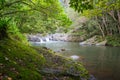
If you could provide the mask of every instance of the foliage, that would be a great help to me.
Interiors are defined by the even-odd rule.
[[[83,15],[89,17],[93,19],[91,20],[96,20],[96,22],[99,26],[98,27],[103,35],[104,38],[105,36],[106,35],[112,34],[113,35],[117,33],[118,35],[120,32],[120,28],[119,30],[120,24],[120,17],[119,19],[120,15],[120,9],[119,11],[120,7],[120,3],[119,5],[120,1],[118,0],[113,0],[115,1],[111,0],[101,0],[103,1],[99,0],[94,0],[90,2],[87,3],[92,4],[90,5],[94,7],[91,9],[88,7],[85,8],[87,9],[81,8],[84,10]],[[80,7],[84,7],[81,5],[73,5],[75,8],[75,6]],[[81,0],[79,0],[83,3],[80,4],[83,4],[87,1]],[[76,0],[75,0],[72,1],[75,1],[80,2]],[[113,23],[115,24],[110,24]],[[79,10],[78,8],[77,10]]]
[[[74,8],[75,10],[79,12],[83,12],[83,10],[92,9],[93,9],[93,5],[92,4],[94,0],[70,0],[70,7]]]
[[[8,25],[8,20],[0,19],[0,41],[3,37],[4,38],[8,37],[7,31]]]
[[[48,32],[46,33],[54,32],[61,24],[62,26],[63,27],[67,27],[69,26],[71,22],[65,14],[62,7],[60,6],[60,2],[57,0],[56,1],[52,0],[46,1],[48,0],[11,0],[13,1],[7,0],[1,0],[0,13],[0,17],[3,18],[9,17],[10,18],[15,19],[11,21],[14,23],[15,22],[18,27],[20,31],[20,32],[31,33],[45,33]],[[68,22],[65,22],[66,21]]]
[[[9,18],[4,18],[6,19],[1,19],[0,22],[0,38],[1,40],[7,38],[18,40],[26,44],[27,46],[28,44],[26,37],[21,33],[20,32],[15,22],[14,20],[13,22],[13,20]]]
[[[97,34],[97,33],[99,30],[97,26],[98,26],[97,22],[94,20],[88,20],[85,24],[84,26],[83,24],[83,29],[85,29],[86,30],[88,34],[92,32],[92,33]],[[93,33],[93,31],[94,31],[94,32]]]
[[[107,45],[112,46],[120,46],[120,36],[114,35],[116,36],[107,36],[107,42],[108,40]]]
[[[82,12],[82,14],[80,14],[89,18],[90,21],[88,22],[90,22],[88,25],[88,23],[85,24],[86,28],[85,26],[86,29],[85,30],[89,33],[93,32],[94,34],[94,32],[98,34],[98,35],[102,35],[103,38],[105,38],[110,35],[114,37],[114,36],[119,35],[120,35],[120,3],[119,5],[120,1],[120,0],[71,0],[70,3],[71,7],[72,7],[79,12]],[[91,20],[95,22],[95,25],[90,25],[92,24]],[[112,38],[113,42],[116,41],[119,43],[119,41],[117,40],[113,40]],[[108,41],[108,45],[109,44],[109,40],[107,37]],[[83,6],[86,5],[88,6]],[[79,3],[80,2],[82,3]]]
[[[119,5],[120,1],[120,0],[101,0],[103,1],[99,0],[70,0],[70,4],[69,2],[70,6],[71,7],[78,11],[78,12],[82,12],[88,10],[89,11],[93,10],[91,11],[96,11],[95,15],[97,13],[98,14],[100,12],[113,10],[111,9],[119,9],[120,7],[120,3]],[[94,15],[93,13],[92,15]]]
[[[72,24],[72,21],[67,17],[66,16],[65,12],[64,14],[59,14],[61,15],[57,18],[59,23],[57,27],[56,33],[57,32],[59,32],[64,33],[65,31],[65,33],[68,32],[69,29],[71,24]]]

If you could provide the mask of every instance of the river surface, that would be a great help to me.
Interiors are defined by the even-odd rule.
[[[41,43],[39,44],[37,43],[33,45],[40,46],[44,46],[53,50],[64,56],[68,57],[73,56],[79,56],[79,57],[78,61],[82,62],[85,67],[89,72],[90,74],[94,75],[97,80],[120,80],[120,47],[113,47],[97,46],[80,46],[79,43],[73,42],[67,42],[53,41],[55,42],[51,42]]]

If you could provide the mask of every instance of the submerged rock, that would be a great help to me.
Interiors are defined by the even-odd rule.
[[[79,56],[75,55],[70,56],[70,58],[74,60],[80,59],[79,58]]]
[[[61,51],[65,51],[65,49],[61,49]]]
[[[92,75],[89,76],[91,77],[87,80],[98,80]]]

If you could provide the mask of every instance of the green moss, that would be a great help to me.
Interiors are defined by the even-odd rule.
[[[0,69],[1,67],[0,74],[2,75],[3,79],[9,78],[9,77],[13,79],[14,80],[36,80],[40,79],[38,80],[42,79],[40,73],[38,72],[39,68],[40,70],[45,61],[44,57],[40,54],[37,53],[34,49],[27,45],[25,45],[17,41],[9,40],[5,39],[7,40],[2,41],[4,40],[0,41],[1,46],[0,44]]]

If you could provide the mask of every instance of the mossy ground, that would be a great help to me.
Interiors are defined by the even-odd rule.
[[[89,77],[88,73],[81,64],[71,60],[63,57],[59,55],[58,55],[54,52],[53,51],[46,48],[40,48],[32,47],[28,45],[26,45],[22,43],[21,42],[16,40],[4,39],[5,40],[0,40],[0,80],[55,80],[53,79],[62,80],[80,80],[81,78],[85,78],[87,80],[88,76]]]
[[[43,56],[39,54],[33,49],[27,45],[25,45],[17,41],[9,40],[8,39],[0,41],[0,76],[2,80],[8,80],[9,78],[13,80],[40,80],[40,79],[42,80],[42,78],[38,71],[42,66],[44,62],[44,60]]]

